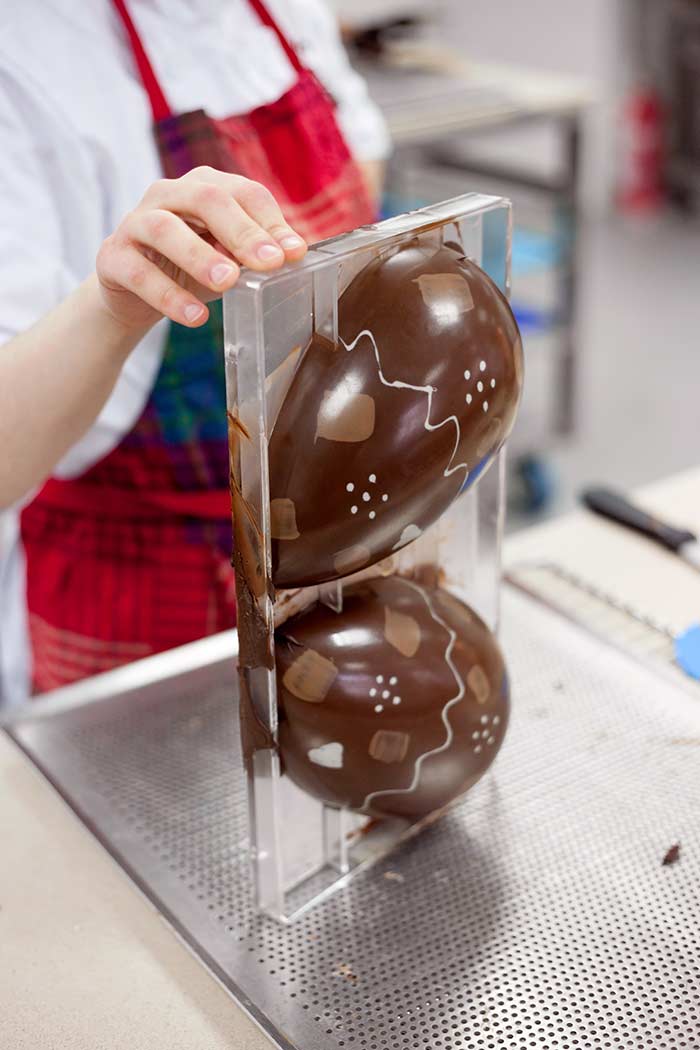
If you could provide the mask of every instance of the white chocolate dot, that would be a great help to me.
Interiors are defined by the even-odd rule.
[[[399,705],[401,702],[401,697],[399,696],[394,696],[391,702],[395,705]]]
[[[376,688],[372,687],[371,689],[370,687],[369,693],[370,697],[375,697],[377,693],[377,692]]]
[[[481,734],[482,738],[486,739],[489,735],[489,731],[488,729],[484,729]]]
[[[492,746],[495,742],[495,738],[493,736],[489,736],[487,740],[487,744]]]
[[[384,689],[381,694],[383,699],[388,699],[390,695],[390,691],[388,689]]]
[[[486,363],[483,359],[480,363],[479,368],[480,366],[480,371],[483,372],[486,370]]]
[[[471,373],[469,370],[465,370],[464,375],[465,380],[469,381],[471,377]]]
[[[489,405],[488,401],[484,401],[482,406],[484,413],[488,412]]]
[[[363,491],[362,497],[365,502],[369,501],[371,497],[369,492],[365,491],[364,493]]]
[[[398,677],[394,675],[389,678],[389,684],[392,685],[396,685],[398,681]]]
[[[388,498],[388,494],[384,493],[381,498],[382,500],[382,502],[387,502],[389,497]]]
[[[477,383],[477,390],[481,393],[484,389],[484,385],[483,383],[480,379]]]
[[[475,730],[472,734],[472,739],[478,741],[480,737],[480,734],[478,730]]]
[[[476,746],[473,748],[475,754],[479,754],[481,752],[482,748],[480,744]]]
[[[379,675],[377,676],[376,677],[376,682],[380,684],[384,683],[384,679],[383,675]]]
[[[496,385],[496,381],[495,379],[491,379],[490,384],[491,388],[494,389],[495,389]]]
[[[369,475],[368,480],[371,484],[376,482],[376,475],[372,473],[372,474]]]
[[[357,514],[358,510],[358,506],[357,505],[353,505],[352,507],[351,505],[351,513],[353,514]]]
[[[373,509],[372,511],[370,511],[368,516],[370,520],[372,520],[376,517],[376,513]]]
[[[381,713],[383,710],[383,706],[382,704],[379,704],[375,705],[374,709],[376,713]]]
[[[481,724],[484,725],[488,724],[489,718],[488,720],[488,716],[484,715],[482,715],[480,719]]]
[[[499,722],[501,721],[500,716],[496,715],[493,719],[493,725],[496,726],[501,723]]]
[[[351,494],[354,490],[354,485],[352,482],[348,482],[346,486],[346,491]]]
[[[471,404],[472,402],[472,395],[469,393],[466,394],[465,400],[467,404]]]

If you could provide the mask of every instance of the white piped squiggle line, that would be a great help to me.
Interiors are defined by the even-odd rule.
[[[348,352],[352,351],[363,337],[369,338],[373,348],[378,370],[379,377],[383,385],[393,388],[410,390],[427,395],[428,405],[424,427],[428,431],[436,431],[452,421],[457,431],[454,448],[443,474],[445,478],[460,469],[465,469],[465,482],[470,471],[466,462],[452,465],[458,450],[461,434],[461,430],[458,419],[455,415],[448,416],[437,424],[431,424],[430,419],[432,408],[432,399],[436,389],[428,385],[424,386],[410,384],[400,380],[388,381],[383,372],[378,348],[374,336],[370,330],[366,329],[360,332],[350,344],[341,339],[341,343]]]
[[[445,660],[453,674],[458,685],[458,692],[444,706],[441,713],[441,717],[447,732],[447,736],[443,744],[419,756],[415,763],[412,781],[408,787],[387,789],[373,792],[366,796],[362,806],[362,811],[371,804],[372,800],[385,795],[410,794],[416,789],[419,783],[422,764],[430,757],[441,753],[449,748],[454,738],[454,733],[447,715],[449,710],[465,696],[466,688],[463,680],[452,660],[451,654],[457,638],[456,632],[446,624],[444,620],[436,613],[430,598],[423,588],[409,580],[403,578],[402,582],[417,591],[423,598],[433,619],[447,631],[450,637],[445,653]]]

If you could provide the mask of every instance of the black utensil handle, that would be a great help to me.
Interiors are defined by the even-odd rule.
[[[582,502],[591,510],[617,523],[639,532],[674,552],[678,552],[683,543],[696,540],[695,534],[686,530],[679,529],[660,521],[648,513],[635,506],[619,493],[603,488],[588,488],[581,493]]]

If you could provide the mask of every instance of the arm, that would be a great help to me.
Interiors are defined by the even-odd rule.
[[[0,346],[0,507],[11,505],[44,480],[59,460],[93,423],[112,390],[126,357],[152,325],[164,316],[189,327],[200,327],[209,317],[206,303],[234,285],[240,273],[239,263],[260,270],[270,270],[303,256],[307,245],[286,223],[272,195],[258,183],[208,168],[197,168],[182,179],[157,181],[99,250],[96,272],[37,324]]]
[[[99,292],[97,279],[94,275],[30,329],[12,339],[0,349],[0,436],[3,452],[0,462],[0,507],[11,505],[44,480],[61,457],[93,423],[112,390],[126,356],[139,340],[140,331],[119,325],[107,314]]]

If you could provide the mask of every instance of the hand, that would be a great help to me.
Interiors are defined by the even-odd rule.
[[[123,219],[113,234],[104,241],[97,256],[97,276],[104,306],[118,323],[129,330],[147,329],[163,316],[193,329],[205,323],[209,313],[205,304],[233,286],[240,275],[239,263],[260,271],[274,270],[287,261],[301,260],[308,247],[302,238],[288,225],[273,195],[262,185],[238,175],[227,174],[208,167],[198,167],[179,179],[157,181],[149,188],[138,206]]]

